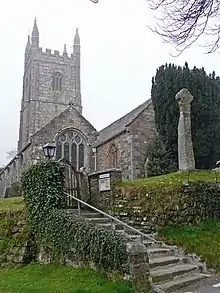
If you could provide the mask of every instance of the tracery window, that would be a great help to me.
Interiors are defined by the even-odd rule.
[[[85,143],[86,143],[84,138],[81,134],[74,130],[68,130],[66,131],[61,133],[56,139],[56,143],[57,147],[56,152],[56,158],[59,159],[64,157],[70,161],[77,170],[78,170],[82,167],[84,167],[84,149]]]
[[[62,91],[62,85],[63,79],[61,74],[57,72],[58,73],[55,73],[52,77],[52,90],[55,91]]]
[[[117,167],[118,165],[118,151],[116,145],[113,143],[110,148],[109,151],[109,159],[110,167]]]

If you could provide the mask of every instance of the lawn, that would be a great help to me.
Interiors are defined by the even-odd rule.
[[[208,170],[203,170],[199,171],[181,172],[171,173],[166,175],[162,175],[148,178],[135,180],[131,181],[125,181],[121,183],[119,183],[119,186],[129,186],[136,187],[134,186],[141,187],[151,185],[161,185],[159,186],[163,185],[165,186],[173,184],[174,185],[180,185],[184,183],[191,182],[220,182],[220,171]]]
[[[18,197],[14,198],[0,198],[0,211],[10,211],[8,210],[15,211],[22,210],[24,208],[24,204],[23,199],[24,198]]]
[[[133,293],[130,283],[125,282],[119,283],[120,282],[115,283],[108,281],[106,276],[98,272],[93,271],[89,269],[82,269],[52,265],[29,264],[29,265],[22,267],[17,267],[9,269],[0,269],[0,292],[3,293]]]
[[[190,226],[167,227],[162,228],[159,232],[160,239],[164,241],[169,244],[175,244],[184,248],[188,252],[193,252],[202,257],[206,262],[208,266],[214,268],[220,273],[220,221],[215,221],[211,220],[206,222],[199,226],[189,227]]]

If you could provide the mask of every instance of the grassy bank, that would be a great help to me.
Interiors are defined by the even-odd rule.
[[[106,277],[100,273],[87,269],[75,269],[68,267],[64,267],[52,265],[47,265],[31,264],[23,267],[8,269],[1,269],[0,272],[1,277],[0,280],[0,292],[3,293],[53,293],[117,293],[131,293],[133,292],[129,283],[125,282],[121,283],[115,283],[108,281]]]
[[[202,257],[206,262],[208,266],[214,268],[220,273],[220,221],[207,221],[202,224],[198,226],[194,226],[190,227],[186,226],[180,226],[166,227],[159,230],[160,239],[164,241],[169,244],[175,244],[184,248],[185,251],[189,252],[193,252]]]
[[[28,233],[27,233],[25,208],[22,198],[10,198],[4,199],[0,199],[0,253],[9,252],[9,250],[15,247],[19,248],[27,241],[28,237]],[[0,256],[0,264],[2,261],[1,254]]]
[[[23,200],[21,197],[16,197],[18,198],[1,198],[0,201],[0,212],[17,211],[22,210],[24,209],[24,205]]]
[[[123,186],[142,187],[151,185],[155,186],[156,185],[162,186],[171,185],[182,185],[183,183],[192,182],[216,182],[216,179],[219,183],[220,181],[220,171],[208,170],[201,171],[181,172],[172,173],[165,175],[158,176],[142,179],[130,181],[125,181],[119,184],[119,186]]]

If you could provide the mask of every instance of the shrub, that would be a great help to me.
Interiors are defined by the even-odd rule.
[[[150,142],[147,148],[147,156],[148,162],[147,160],[146,169],[147,177],[157,176],[174,172],[177,170],[177,166],[171,152],[166,145],[158,135],[152,142]]]
[[[102,268],[106,270],[122,270],[127,257],[126,250],[126,244],[125,239],[118,235],[114,231],[104,230],[94,225],[89,221],[80,217],[68,214],[64,208],[65,204],[63,192],[64,186],[64,170],[60,163],[53,161],[46,161],[48,162],[39,163],[30,167],[23,175],[22,180],[22,188],[24,195],[24,199],[27,206],[28,218],[30,226],[36,238],[38,245],[43,247],[55,259],[64,259],[77,260],[85,262],[93,262],[98,268]]]

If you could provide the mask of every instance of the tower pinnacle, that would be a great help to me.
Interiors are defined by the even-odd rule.
[[[34,25],[33,27],[31,40],[32,44],[32,46],[37,47],[39,47],[39,33],[37,25],[36,16],[34,20]]]
[[[29,61],[30,57],[31,50],[30,35],[28,35],[28,37],[25,50],[25,59],[24,61],[25,69]]]
[[[65,43],[64,46],[63,56],[68,56],[67,52],[67,48]]]
[[[28,35],[28,38],[25,51],[27,54],[30,50],[31,46],[30,39],[30,35]]]
[[[78,31],[78,28],[76,28],[76,31],[74,39],[74,45],[80,45],[80,39]]]

